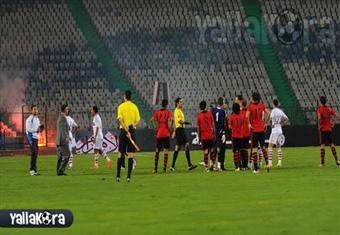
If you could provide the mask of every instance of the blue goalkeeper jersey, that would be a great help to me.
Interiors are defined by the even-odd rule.
[[[218,107],[212,109],[212,113],[214,118],[215,124],[215,131],[216,137],[221,136],[219,135],[225,131],[226,112],[225,114],[225,112],[222,108]]]

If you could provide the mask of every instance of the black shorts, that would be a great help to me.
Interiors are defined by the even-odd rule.
[[[252,143],[252,148],[263,147],[265,146],[265,133],[263,132],[253,132],[252,134],[252,138],[251,145]]]
[[[320,144],[323,145],[323,144],[328,145],[333,143],[333,138],[332,131],[321,131],[320,134]]]
[[[126,135],[126,131],[124,129],[120,129],[119,142],[119,152],[123,154],[132,153],[136,152],[136,150],[132,143],[131,142]],[[135,131],[135,129],[133,128],[129,128],[129,131],[132,139],[136,142]]]
[[[233,152],[240,152],[243,147],[243,139],[241,138],[232,138],[232,148]]]
[[[189,143],[188,142],[185,132],[185,129],[183,128],[176,128],[175,132],[176,140],[176,145],[177,145],[181,146],[187,144],[185,143]]]
[[[214,146],[214,141],[212,140],[202,140],[201,143],[202,150],[208,150],[213,148]]]
[[[249,144],[250,138],[251,137],[246,137],[242,138],[242,143],[243,141],[242,147],[245,149],[249,149],[250,147],[250,142]]]
[[[163,138],[157,138],[156,142],[156,146],[158,149],[159,150],[164,149],[162,148],[167,149],[171,148],[170,147],[170,137],[167,137]]]

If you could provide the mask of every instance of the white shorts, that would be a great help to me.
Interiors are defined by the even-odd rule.
[[[271,133],[269,140],[269,143],[275,145],[279,144],[278,143],[278,138],[281,134],[282,136],[282,133]]]
[[[94,145],[94,149],[98,150],[102,150],[103,146],[103,139],[101,138],[97,138],[96,140],[96,144]]]

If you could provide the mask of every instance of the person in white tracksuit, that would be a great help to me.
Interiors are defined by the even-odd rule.
[[[273,99],[273,109],[271,112],[270,118],[272,130],[271,129],[271,134],[269,140],[269,152],[268,156],[269,160],[269,166],[272,167],[273,152],[273,148],[275,145],[278,149],[278,162],[277,166],[280,167],[282,166],[282,159],[283,155],[282,151],[282,147],[278,142],[279,137],[283,134],[282,127],[282,125],[284,125],[288,124],[289,120],[287,116],[279,107],[279,103],[277,99]]]

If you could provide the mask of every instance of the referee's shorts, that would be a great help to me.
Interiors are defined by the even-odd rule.
[[[185,145],[187,142],[188,144],[188,141],[185,133],[185,129],[183,128],[176,128],[175,133],[176,141],[176,145],[180,145],[178,146]]]
[[[124,129],[120,129],[119,142],[119,152],[123,154],[132,153],[136,152],[136,150],[135,148],[129,139],[128,139],[126,131]],[[132,127],[129,128],[129,132],[130,134],[132,139],[136,142],[136,140],[135,129]]]

